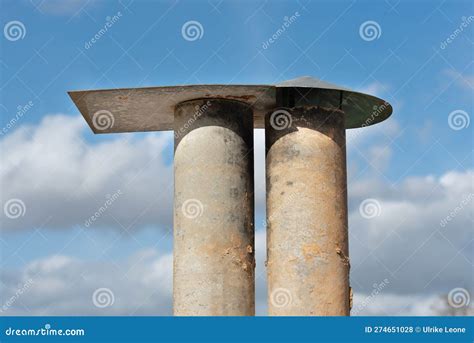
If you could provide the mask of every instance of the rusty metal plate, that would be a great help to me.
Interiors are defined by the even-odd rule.
[[[258,85],[190,85],[184,86],[138,88],[83,91],[72,91],[68,93],[88,123],[94,133],[114,133],[173,130],[174,114],[174,109],[176,105],[184,101],[202,98],[220,98],[231,99],[245,102],[251,105],[254,111],[254,121],[255,127],[264,127],[264,115],[275,107],[275,90],[274,86]]]
[[[372,125],[382,121],[389,117],[393,111],[391,105],[383,100],[373,96],[357,92],[310,77],[302,77],[273,85],[193,85],[101,90],[79,91],[68,92],[94,133],[113,133],[173,130],[174,114],[174,109],[176,105],[184,101],[202,98],[218,98],[231,99],[246,102],[254,108],[254,128],[264,128],[264,122],[265,114],[273,110],[280,101],[279,90],[292,89],[300,95],[293,105],[298,106],[316,105],[329,107],[333,106],[342,109],[346,115],[346,128],[354,128]]]

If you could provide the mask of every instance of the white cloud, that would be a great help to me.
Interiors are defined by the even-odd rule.
[[[265,189],[266,185],[265,174],[265,137],[263,129],[255,129],[254,132],[254,160],[255,192],[255,200],[256,212],[263,212],[265,208]]]
[[[92,225],[97,227],[121,225],[126,228],[138,228],[148,225],[172,227],[172,165],[166,163],[164,155],[172,153],[171,144],[172,133],[150,133],[138,138],[132,135],[123,134],[93,143],[84,141],[84,133],[87,128],[83,118],[59,115],[45,117],[38,126],[22,126],[0,141],[1,160],[0,173],[0,181],[2,188],[2,207],[10,199],[14,198],[23,200],[26,208],[25,215],[16,219],[6,217],[4,211],[1,212],[2,228],[8,230],[19,229],[67,227],[75,225],[85,225],[86,220],[92,216],[116,193],[120,190],[120,195]]]
[[[158,134],[102,136],[92,142],[83,140],[86,126],[81,117],[47,116],[38,126],[20,127],[0,141],[2,160],[0,171],[2,190],[2,206],[9,198],[21,198],[26,206],[25,216],[14,220],[5,217],[2,210],[2,227],[7,231],[35,228],[46,222],[45,228],[65,228],[81,224],[107,200],[105,196],[119,189],[123,192],[95,223],[93,227],[123,225],[138,228],[148,225],[171,227],[172,203],[172,166],[166,163],[163,154],[171,155],[172,134]],[[351,268],[351,283],[358,298],[370,293],[373,284],[388,278],[390,284],[361,313],[376,313],[380,307],[389,314],[429,314],[428,305],[440,294],[445,294],[457,286],[473,290],[472,269],[474,251],[472,226],[473,198],[463,204],[463,199],[474,193],[473,182],[474,170],[462,171],[449,171],[440,176],[428,175],[407,178],[395,186],[375,178],[354,180],[349,183],[349,212]],[[35,283],[17,300],[9,311],[13,314],[169,314],[171,310],[171,255],[158,254],[155,250],[141,250],[124,261],[87,261],[69,257],[66,250],[63,255],[32,261],[26,268],[3,271],[1,291],[6,300],[31,276]],[[266,313],[265,258],[265,234],[262,221],[256,223],[257,285],[257,309],[260,314]],[[264,135],[259,129],[255,134],[256,213],[262,219],[265,206]],[[112,308],[102,310],[95,308],[90,300],[94,289],[106,287],[114,291],[116,302]],[[374,198],[380,203],[381,215],[372,219],[363,218],[359,212],[359,203],[368,198]],[[373,136],[379,137],[390,131],[386,130]],[[440,222],[449,217],[444,227]],[[415,304],[407,310],[405,304]]]
[[[87,262],[65,256],[55,255],[34,261],[21,270],[2,277],[0,315],[170,315],[172,311],[172,254],[159,254],[155,249],[145,249],[137,252],[121,263],[120,270],[110,263],[98,262]],[[388,315],[421,316],[464,314],[473,313],[473,306],[457,309],[449,306],[446,294],[430,294],[404,295],[389,293],[382,289],[377,295],[355,292],[352,315]],[[257,254],[256,303],[257,315],[267,315],[267,309],[264,258],[265,244],[264,231],[258,231],[256,237]],[[93,300],[94,291],[102,288],[110,290],[114,300],[112,305],[102,308],[95,306]],[[22,293],[18,295],[18,289],[22,289]]]
[[[358,150],[363,152],[363,146],[373,139],[380,139],[379,145],[384,142],[383,137],[387,142],[387,139],[393,138],[400,134],[400,127],[397,121],[393,118],[389,118],[388,120],[382,122],[375,125],[365,127],[346,130],[346,134],[347,146],[348,150],[360,149]]]
[[[386,170],[389,165],[391,156],[392,156],[392,151],[390,147],[388,146],[375,146],[369,149],[369,151],[370,163],[373,167],[382,172]]]
[[[387,85],[377,81],[374,81],[362,87],[355,89],[359,92],[368,94],[380,97],[390,89],[391,88]]]
[[[429,176],[408,178],[396,187],[374,180],[356,181],[349,185],[349,204],[350,208],[349,223],[351,238],[352,280],[356,290],[363,292],[371,288],[372,284],[386,278],[390,280],[389,292],[401,294],[420,294],[445,292],[455,287],[473,287],[472,273],[473,253],[473,239],[472,222],[474,190],[473,182],[474,171],[449,172],[439,177]],[[359,205],[365,198],[375,198],[380,205],[380,216],[370,219],[363,218],[359,211]],[[441,223],[448,218],[446,225]]]
[[[0,308],[2,315],[171,315],[172,279],[172,254],[160,254],[154,249],[139,251],[120,264],[120,269],[110,262],[89,262],[65,256],[55,255],[34,261],[20,271],[2,274],[1,301]],[[94,291],[101,288],[107,288],[112,292],[114,300],[112,305],[104,308],[100,308],[94,305],[93,298]],[[31,279],[31,285],[24,288],[22,294],[15,296],[22,285],[28,284]]]
[[[368,316],[429,316],[452,315],[470,315],[474,314],[474,308],[472,304],[464,307],[456,308],[449,306],[446,294],[430,294],[410,295],[386,294],[382,293],[372,297],[368,294],[356,293],[354,297],[354,309],[361,309],[357,315]]]
[[[472,92],[474,89],[474,75],[470,74],[463,74],[459,72],[454,69],[447,69],[443,71],[443,74],[453,81],[455,85],[459,87],[461,90],[466,91],[469,96],[472,96]]]

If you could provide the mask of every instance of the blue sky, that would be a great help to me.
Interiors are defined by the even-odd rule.
[[[66,94],[67,90],[203,83],[273,83],[303,75],[310,75],[358,89],[365,89],[377,83],[377,93],[394,104],[396,119],[406,130],[397,144],[409,153],[398,156],[397,166],[413,163],[426,148],[416,131],[428,128],[457,159],[463,159],[472,148],[464,143],[471,138],[469,129],[446,138],[446,116],[455,109],[472,109],[470,81],[472,76],[472,26],[445,49],[439,47],[473,9],[469,2],[456,1],[441,3],[421,1],[396,3],[368,1],[364,2],[325,1],[321,2],[292,2],[278,1],[271,5],[264,2],[216,2],[196,1],[185,3],[141,1],[130,2],[129,8],[122,6],[128,2],[77,2],[55,16],[50,10],[33,7],[43,2],[3,1],[2,23],[14,18],[25,23],[26,37],[13,43],[2,39],[2,105],[2,124],[7,123],[14,114],[17,107],[32,100],[35,104],[33,113],[23,118],[22,123],[38,123],[45,113],[78,113]],[[437,152],[431,152],[430,163],[418,163],[412,168],[413,173],[439,173],[451,167],[451,160],[437,158]],[[181,36],[181,27],[187,20],[198,20],[205,30],[202,39],[190,43]],[[381,37],[368,43],[359,37],[359,26],[368,19],[380,23]],[[283,23],[285,16],[292,16],[297,11],[300,15],[283,36],[266,50],[261,46]],[[112,16],[122,12],[122,16],[107,34],[89,49],[83,47],[105,24],[107,16]],[[397,168],[387,174],[396,180],[401,169]]]
[[[439,239],[443,247],[453,245],[441,258],[459,266],[442,268],[439,275],[432,261],[424,277],[430,294],[444,293],[457,286],[472,289],[472,252],[472,202],[455,218],[456,227],[442,237],[425,240],[431,233],[431,227],[462,202],[462,197],[472,193],[472,124],[455,131],[449,123],[450,112],[461,113],[462,119],[469,120],[473,112],[474,69],[473,64],[473,3],[465,1],[133,1],[37,0],[11,1],[2,0],[0,15],[2,28],[12,21],[22,22],[24,38],[16,40],[8,39],[5,32],[0,41],[1,95],[0,126],[7,129],[0,138],[4,168],[2,172],[2,206],[10,198],[25,199],[26,215],[16,221],[2,216],[1,249],[4,288],[7,294],[28,270],[39,265],[80,265],[84,273],[97,270],[98,264],[105,263],[108,271],[127,265],[134,254],[150,253],[161,262],[171,250],[171,205],[173,144],[172,133],[108,135],[93,135],[66,93],[71,90],[138,87],[203,83],[270,84],[304,75],[308,75],[379,96],[393,104],[394,114],[385,123],[348,134],[349,207],[354,213],[350,218],[352,255],[363,265],[369,259],[391,275],[404,261],[384,259],[382,235],[387,224],[394,228],[385,234],[399,237],[389,241],[396,247],[406,236],[419,242],[407,255],[413,257],[427,249],[417,260],[423,260],[439,248],[433,240]],[[122,187],[129,174],[137,175],[133,190],[117,201],[114,218],[101,218],[95,228],[84,230],[82,217],[104,202],[104,196]],[[383,209],[393,208],[393,216],[384,211],[379,223],[365,223],[356,217],[360,201],[368,197],[379,199]],[[422,296],[424,288],[409,280],[417,273],[410,270],[398,282],[408,284],[405,288],[394,286],[393,296]],[[423,216],[414,214],[407,233],[398,231],[394,218],[407,216],[423,208],[421,198],[434,206]],[[184,40],[181,27],[190,20],[201,23],[203,36],[195,41]],[[379,36],[371,41],[362,38],[359,27],[368,21],[377,22]],[[26,310],[49,308],[43,304],[31,302],[26,298],[15,303],[17,313],[45,313]],[[264,205],[261,184],[257,196],[256,222],[259,232],[263,232]],[[262,140],[256,138],[256,181],[262,181],[263,165]],[[89,49],[85,46],[114,15],[120,17]],[[285,18],[297,17],[267,49],[262,46],[283,25]],[[31,101],[33,105],[13,126],[8,126],[18,109]],[[157,154],[160,165],[137,171],[137,163],[143,165]],[[360,294],[370,293],[370,285],[381,278],[370,280],[355,287]],[[455,269],[446,279],[447,285],[440,281],[447,269]],[[126,313],[131,304],[124,304],[116,313]],[[99,286],[88,284],[75,295]],[[93,311],[74,305],[78,313]],[[122,218],[119,213],[129,209],[132,213]],[[117,229],[116,218],[127,231]],[[408,236],[420,231],[426,236],[414,237]],[[365,278],[363,269],[354,282]],[[143,185],[149,183],[157,198]],[[143,152],[146,147],[154,147],[157,151]],[[397,306],[402,300],[387,299]],[[33,289],[30,294],[41,294],[40,290]],[[162,208],[156,215],[151,209]],[[463,22],[468,24],[456,33]]]

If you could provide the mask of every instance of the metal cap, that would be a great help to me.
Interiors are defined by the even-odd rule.
[[[245,102],[252,106],[254,114],[254,128],[264,128],[264,115],[278,107],[308,106],[308,105],[342,109],[346,114],[346,128],[352,128],[372,125],[388,118],[392,112],[392,107],[386,102],[376,97],[356,92],[310,77],[302,77],[273,85],[194,85],[136,88],[81,91],[72,91],[68,93],[91,128],[94,133],[114,133],[173,130],[175,106],[184,101],[202,98],[218,98],[231,99]]]
[[[330,108],[340,108],[345,114],[345,124],[346,128],[354,128],[363,127],[375,124],[388,118],[392,113],[392,106],[387,102],[374,96],[358,92],[308,76],[305,76],[294,79],[285,81],[275,85],[277,89],[276,100],[277,106],[282,107],[308,106],[315,105]]]

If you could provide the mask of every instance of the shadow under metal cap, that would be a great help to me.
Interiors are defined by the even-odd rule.
[[[353,128],[371,125],[379,122],[389,117],[392,112],[392,107],[386,102],[376,97],[356,92],[309,77],[303,77],[292,80],[286,81],[276,85],[192,85],[118,89],[79,91],[73,91],[67,92],[91,128],[94,133],[112,133],[174,130],[174,110],[176,105],[184,101],[202,98],[218,98],[242,101],[251,105],[254,113],[254,128],[264,128],[264,122],[265,114],[272,111],[277,107],[312,106],[319,106],[342,109],[346,114],[346,128]]]
[[[339,86],[309,76],[305,76],[294,79],[285,81],[275,85],[277,89],[276,94],[276,104],[278,107],[319,106],[329,108],[340,108],[345,114],[345,124],[346,128],[357,128],[372,125],[387,119],[392,113],[392,106],[387,102],[374,96],[358,92]]]

